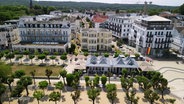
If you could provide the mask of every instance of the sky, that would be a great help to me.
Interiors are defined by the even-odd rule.
[[[175,6],[179,6],[183,4],[184,2],[184,0],[35,0],[38,1],[69,1],[84,2],[94,2],[109,3],[113,3],[128,4],[138,4],[136,3],[143,4],[144,2],[145,1],[150,2],[151,1],[154,3],[152,4],[160,5]]]

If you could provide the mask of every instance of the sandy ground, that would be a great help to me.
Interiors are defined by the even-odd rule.
[[[71,97],[71,91],[66,91],[68,92],[62,92],[61,95],[62,96],[60,102],[59,100],[58,104],[73,104],[73,101]],[[117,97],[116,104],[126,104],[125,99],[125,91],[124,93],[121,89],[120,91],[121,87],[121,85],[120,84],[116,84],[118,89],[117,93]],[[81,94],[80,99],[79,99],[77,104],[91,104],[92,102],[88,97],[87,92],[88,91],[84,90],[80,92],[82,93]],[[99,96],[98,97],[95,102],[97,104],[110,104],[110,102],[107,98],[106,95],[107,93],[103,91],[101,91]],[[139,92],[137,92],[136,96],[140,98],[138,104],[148,104],[150,103],[146,101],[143,96],[144,96],[144,94]],[[48,98],[47,99],[43,101],[44,100],[40,101],[40,104],[54,104],[54,102],[49,101]],[[29,102],[29,104],[37,104],[37,100],[35,98],[34,100]],[[29,96],[32,97],[33,97],[33,92],[34,92],[33,90],[29,90]],[[174,98],[172,97],[173,96],[167,95],[163,97],[166,99],[170,98]],[[181,100],[176,99],[176,100],[175,104],[181,104],[183,103],[179,101]],[[10,103],[11,104],[17,104],[17,99],[12,101]],[[53,91],[47,91],[46,89],[45,94],[48,95]],[[160,100],[159,100],[155,102],[157,103],[155,104],[161,104]],[[6,100],[3,104],[9,104],[8,100],[7,102]],[[133,86],[137,88],[139,86],[136,84]],[[84,85],[84,84],[83,82],[82,87],[84,87],[84,89],[86,89]],[[23,95],[25,95],[26,94],[24,90]],[[54,91],[58,91],[60,90],[56,90]],[[170,103],[165,103],[168,104]]]

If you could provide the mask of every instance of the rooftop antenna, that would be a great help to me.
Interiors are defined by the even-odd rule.
[[[147,13],[148,11],[148,4],[151,5],[152,3],[152,1],[149,2],[145,1],[144,4],[144,15],[145,15],[149,14]]]
[[[32,9],[32,0],[30,0],[30,9]]]

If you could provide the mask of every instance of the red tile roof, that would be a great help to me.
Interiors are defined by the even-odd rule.
[[[102,15],[94,15],[92,21],[93,19],[93,22],[101,23],[107,20],[108,18],[108,16]]]

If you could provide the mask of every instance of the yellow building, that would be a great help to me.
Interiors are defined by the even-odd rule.
[[[91,51],[111,51],[112,47],[111,49],[112,36],[112,32],[110,32],[110,31],[106,29],[96,28],[90,28],[88,29],[82,29],[81,31],[81,35],[80,33],[81,37],[80,36],[81,40],[80,38],[81,42],[81,49]]]

